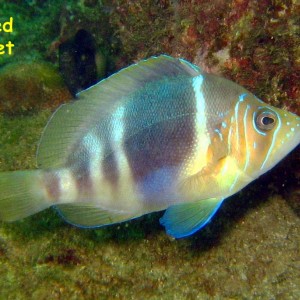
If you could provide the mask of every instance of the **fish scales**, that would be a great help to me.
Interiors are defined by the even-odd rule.
[[[50,206],[55,206],[64,219],[75,225],[85,227],[96,227],[125,221],[153,211],[166,210],[161,222],[168,234],[177,238],[192,234],[207,224],[226,198],[240,190],[250,182],[271,168],[300,142],[300,117],[265,104],[244,88],[226,79],[205,73],[187,61],[162,55],[148,59],[121,71],[78,95],[79,100],[61,107],[52,117],[43,134],[39,148],[38,161],[42,169],[34,171],[20,171],[0,174],[0,219],[11,221],[25,217]]]
[[[184,162],[185,158],[191,154],[192,148],[195,142],[195,130],[194,126],[195,104],[188,100],[193,96],[193,91],[191,86],[183,80],[175,80],[175,82],[167,83],[163,85],[157,85],[156,90],[149,85],[144,97],[144,92],[140,97],[140,101],[135,101],[129,104],[132,116],[126,124],[126,131],[128,134],[125,144],[125,149],[131,168],[134,178],[137,183],[142,183],[144,179],[147,182],[147,176],[156,171],[164,169],[179,169]],[[144,115],[136,124],[134,116],[140,114]],[[151,176],[152,180],[159,180],[158,171],[155,176]],[[130,136],[130,132],[136,132],[136,134]]]
[[[120,197],[121,201],[118,205],[122,205],[124,194],[120,180],[125,181],[126,187],[130,186],[139,196],[138,207],[143,199],[148,202],[155,199],[150,199],[148,184],[154,186],[159,184],[167,169],[178,172],[185,160],[189,156],[196,141],[194,129],[195,130],[196,101],[191,102],[189,98],[194,97],[194,91],[190,83],[183,78],[163,85],[151,84],[142,92],[132,96],[132,100],[128,100],[123,108],[119,107],[99,125],[87,132],[85,136],[76,145],[75,152],[69,156],[67,165],[73,170],[78,192],[78,200],[82,200],[85,191],[91,192],[91,185],[100,186],[95,193],[94,198],[101,199],[105,194],[101,188],[110,189],[115,193],[111,196],[117,202]],[[99,166],[91,164],[96,147],[101,147],[103,150],[101,155],[97,159]],[[98,180],[92,184],[90,178],[98,176],[93,176],[93,172],[99,172],[99,168],[102,175],[102,181]],[[161,174],[157,173],[153,176],[153,171],[165,169]],[[160,205],[167,206],[160,198]],[[137,115],[142,115],[142,118],[136,118]],[[155,189],[155,196],[158,196]],[[162,185],[160,190],[164,190]]]

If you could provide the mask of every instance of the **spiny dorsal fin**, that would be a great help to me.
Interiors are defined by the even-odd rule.
[[[53,114],[44,131],[39,146],[37,158],[39,167],[44,168],[54,168],[61,167],[64,163],[74,144],[90,127],[99,122],[105,117],[113,112],[116,108],[127,100],[129,95],[141,88],[147,83],[161,80],[168,77],[187,76],[191,77],[199,75],[201,71],[198,67],[182,59],[173,58],[165,55],[162,55],[157,57],[153,57],[123,69],[117,73],[103,80],[86,90],[79,93],[77,101],[63,105]]]

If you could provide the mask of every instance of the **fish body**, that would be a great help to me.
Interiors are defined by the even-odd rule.
[[[162,55],[141,62],[124,69],[90,88],[78,94],[78,100],[60,107],[51,118],[42,136],[38,151],[39,170],[0,173],[0,219],[7,221],[17,220],[54,205],[67,222],[84,227],[96,227],[125,221],[154,211],[167,210],[160,221],[169,235],[179,238],[192,234],[208,222],[226,198],[235,193],[271,168],[300,143],[300,118],[292,113],[267,105],[241,86],[223,78],[202,72],[198,67],[184,60]]]

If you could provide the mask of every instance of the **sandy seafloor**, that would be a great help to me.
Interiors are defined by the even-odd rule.
[[[21,221],[9,224],[0,223],[0,299],[300,299],[300,262],[299,243],[300,239],[299,198],[299,147],[276,168],[247,187],[240,193],[228,199],[207,227],[188,238],[177,240],[169,238],[158,223],[162,213],[157,213],[122,224],[94,230],[79,229],[65,223],[50,209]],[[203,52],[208,53],[206,62],[209,68],[220,73],[219,64],[211,66],[212,51],[218,52],[226,44],[228,31],[211,23],[218,8],[226,5],[226,1],[141,1],[114,1],[112,6],[105,7],[105,13],[109,13],[110,24],[121,42],[111,56],[120,56],[114,63],[116,68],[153,54],[164,53],[185,57],[196,62],[204,58]],[[255,1],[229,1],[228,16],[238,23],[239,41],[233,41],[225,72],[272,104],[299,112],[299,81],[296,73],[300,71],[299,34],[297,25],[299,7],[295,1],[261,1],[259,9],[265,11],[265,18],[255,19],[260,25],[257,35],[264,36],[265,47],[260,44],[258,48],[251,35],[244,34],[256,8]],[[57,50],[50,47],[73,34],[68,28],[80,24],[93,32],[97,26],[92,27],[98,15],[94,13],[101,1],[75,1],[70,1],[60,12],[59,2],[46,6],[40,1],[3,1],[1,9],[2,17],[12,13],[22,24],[22,28],[17,26],[12,37],[16,45],[16,61],[42,59],[57,66]],[[35,168],[35,153],[39,137],[53,107],[51,103],[39,112],[28,111],[24,102],[24,110],[15,115],[1,110],[1,101],[7,101],[0,90],[0,171]],[[212,37],[214,32],[204,35],[207,24],[212,24],[210,30],[220,31],[222,39],[214,44],[211,40],[198,41]],[[288,33],[267,26],[287,21]],[[14,62],[14,58],[0,58],[0,68]],[[287,65],[284,49],[292,50],[294,57],[289,56],[291,64]],[[210,19],[196,18],[205,8],[206,16],[214,15]],[[235,46],[244,44],[239,50],[245,57],[233,51]],[[147,27],[148,16],[157,20]],[[276,56],[274,65],[266,63],[272,61],[271,53]],[[199,52],[196,48],[205,44],[206,49]],[[282,79],[290,74],[288,86]],[[0,81],[9,77],[0,72]],[[281,38],[288,42],[283,49]],[[47,29],[54,31],[53,35],[48,35]],[[245,79],[245,67],[250,75]],[[14,103],[17,112],[20,103]],[[44,26],[50,22],[54,28]],[[29,22],[30,14],[36,17]],[[217,9],[210,9],[210,5],[215,5]],[[101,44],[100,38],[96,36],[97,42]],[[44,13],[51,8],[51,14]],[[116,43],[110,38],[110,44]],[[257,77],[252,76],[251,69]]]
[[[147,237],[127,240],[110,239],[103,242],[96,242],[73,228],[62,226],[51,232],[44,232],[24,241],[9,234],[1,228],[1,255],[0,286],[2,299],[158,299],[299,299],[299,220],[280,196],[274,196],[257,209],[252,209],[236,223],[232,223],[228,230],[223,230],[218,240],[212,238],[208,241],[196,235],[191,238],[178,241],[170,240],[163,231],[157,230]],[[62,256],[71,255],[72,259],[64,257],[60,260],[56,257],[49,259],[52,252]]]

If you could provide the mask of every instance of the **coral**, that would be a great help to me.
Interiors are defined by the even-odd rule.
[[[62,78],[56,69],[50,64],[42,62],[35,62],[31,63],[16,63],[7,65],[0,70],[0,113],[12,114],[16,114],[30,111],[56,107],[60,104],[72,98],[72,97],[69,91],[66,87]]]

